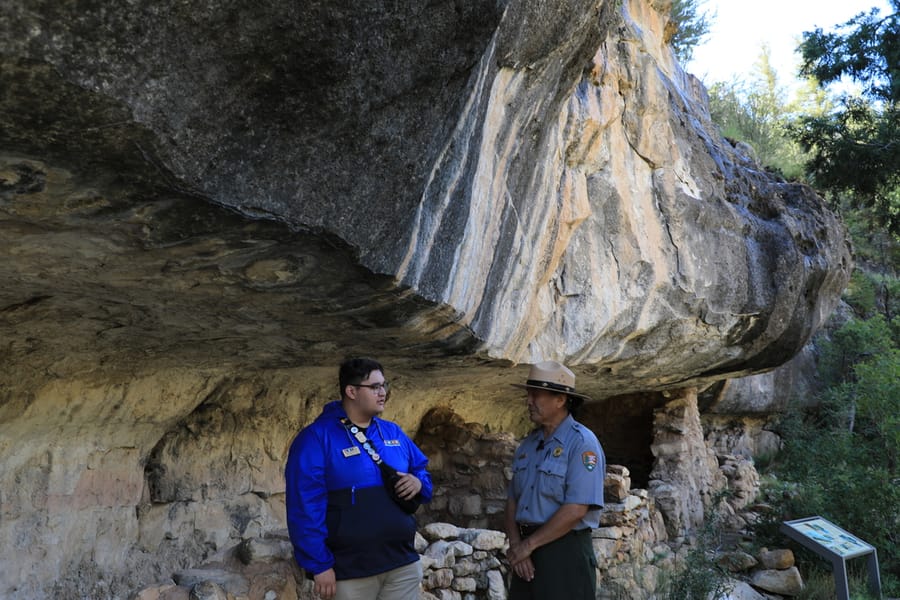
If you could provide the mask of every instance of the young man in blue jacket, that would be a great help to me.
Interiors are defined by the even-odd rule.
[[[428,459],[397,424],[377,417],[384,411],[388,387],[383,368],[376,360],[356,358],[342,362],[339,373],[341,398],[326,405],[318,418],[299,433],[291,446],[285,471],[287,521],[297,563],[314,579],[314,591],[325,600],[418,600],[422,569],[414,544],[416,521],[412,513],[419,502],[428,502],[432,496],[432,483],[426,468]]]

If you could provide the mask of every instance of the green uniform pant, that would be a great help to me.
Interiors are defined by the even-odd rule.
[[[597,562],[593,551],[590,529],[572,531],[560,538],[535,550],[531,555],[535,570],[534,578],[530,583],[522,579],[512,572],[509,600],[596,600],[596,576]]]

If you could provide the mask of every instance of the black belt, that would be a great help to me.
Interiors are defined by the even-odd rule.
[[[530,524],[516,523],[521,537],[523,539],[535,533],[543,524]],[[590,528],[586,528],[582,529],[570,530],[566,535],[576,534],[575,535],[583,534],[586,532],[590,533]]]
[[[521,538],[525,538],[531,535],[537,531],[542,525],[540,524],[527,524],[517,523],[517,525]]]

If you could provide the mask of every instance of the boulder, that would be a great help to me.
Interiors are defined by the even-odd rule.
[[[735,580],[731,580],[726,584],[727,590],[724,596],[720,596],[721,600],[768,600],[768,596],[762,594],[756,590],[747,582]]]
[[[796,596],[802,591],[803,587],[802,579],[797,568],[793,566],[784,570],[778,570],[768,569],[756,571],[751,574],[750,582],[753,586],[761,589],[765,591],[787,596]]]
[[[741,551],[728,551],[720,554],[716,559],[717,564],[731,572],[736,573],[747,571],[759,564],[759,561],[748,553]]]
[[[763,549],[759,554],[759,561],[763,569],[773,570],[784,570],[794,566],[795,562],[793,552],[789,549],[781,549],[771,550]]]

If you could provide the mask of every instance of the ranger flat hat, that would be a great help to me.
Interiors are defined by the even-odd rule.
[[[527,380],[525,384],[510,384],[521,389],[542,389],[566,394],[578,398],[590,400],[591,397],[575,392],[575,376],[573,372],[559,362],[551,361],[544,361],[532,365]]]

